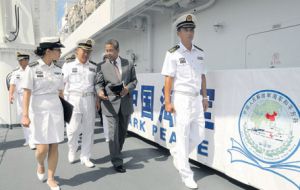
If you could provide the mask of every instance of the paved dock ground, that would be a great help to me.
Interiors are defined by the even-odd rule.
[[[92,152],[92,160],[96,164],[96,168],[87,168],[80,164],[79,159],[79,151],[77,155],[78,160],[73,164],[69,164],[67,158],[68,150],[66,140],[59,146],[59,160],[56,175],[56,179],[60,184],[62,190],[158,190],[188,190],[181,181],[179,175],[173,166],[171,157],[166,149],[156,146],[133,135],[129,135],[125,142],[123,155],[127,172],[123,174],[117,173],[113,169],[109,159],[108,146],[104,139],[102,127],[96,127],[94,144]],[[6,128],[0,128],[0,190],[49,190],[48,184],[38,181],[36,175],[36,163],[33,150],[23,146],[24,141],[21,127],[16,127],[11,130]],[[198,184],[200,190],[255,190],[255,189],[240,183],[228,177],[221,173],[200,164],[191,166],[195,174],[195,179]]]

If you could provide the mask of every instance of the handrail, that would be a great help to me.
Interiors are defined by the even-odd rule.
[[[5,38],[7,41],[12,42],[16,40],[18,36],[20,27],[20,19],[19,10],[19,6],[15,5],[15,17],[16,27],[15,31],[10,31],[9,34],[6,35]],[[10,33],[13,37],[11,40],[10,37]]]
[[[69,8],[65,14],[65,16],[66,24],[62,27],[61,32],[62,35],[67,35],[75,31],[81,24],[82,23],[106,0],[78,0],[76,4]]]

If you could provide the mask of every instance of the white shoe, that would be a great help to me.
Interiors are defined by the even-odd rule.
[[[198,187],[197,183],[191,178],[187,178],[183,180],[184,183],[186,187],[190,188],[191,189],[197,189]]]
[[[60,186],[56,185],[58,186],[52,187],[50,186],[48,181],[47,179],[47,183],[50,189],[53,190],[60,190]]]
[[[44,181],[45,179],[45,173],[41,173],[43,174],[37,172],[37,176],[40,181]]]
[[[81,164],[87,166],[85,167],[91,168],[95,167],[94,163],[93,163],[88,159],[81,159]]]
[[[75,154],[69,151],[68,155],[68,159],[69,163],[74,163],[75,161]]]
[[[29,147],[31,150],[35,150],[36,148],[35,144],[29,144]]]
[[[28,146],[29,144],[30,143],[26,142],[22,145],[24,146]]]
[[[107,137],[105,141],[106,142],[107,142],[108,144],[109,140]]]

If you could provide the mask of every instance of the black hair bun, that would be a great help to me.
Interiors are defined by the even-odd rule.
[[[34,52],[35,54],[39,56],[43,56],[44,52],[44,49],[40,48],[42,47],[37,47],[37,48]]]

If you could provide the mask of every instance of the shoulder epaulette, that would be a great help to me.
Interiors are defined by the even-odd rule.
[[[13,70],[12,72],[19,70],[20,67],[18,67],[14,69]]]
[[[195,45],[194,46],[195,48],[201,51],[203,51],[203,50]]]
[[[90,63],[94,65],[96,65],[98,64],[93,61],[89,60],[89,64]]]
[[[101,69],[102,64],[106,62],[103,61],[101,62],[97,65],[96,71],[99,72]]]
[[[54,62],[54,65],[57,67],[61,68],[63,67],[56,62]]]
[[[72,59],[66,59],[66,62],[64,63],[69,63],[74,61],[75,59],[76,58]]]
[[[31,63],[30,62],[29,67],[33,67],[39,64],[39,62],[37,61],[35,61]]]
[[[66,63],[73,62],[76,58],[75,54],[72,54],[70,55],[66,57],[65,58],[65,62],[66,60],[65,64]]]
[[[177,45],[168,50],[171,54],[172,53],[176,51],[176,50],[180,48],[180,47],[181,46]]]
[[[98,65],[99,66],[107,62],[107,60],[103,60],[105,61],[101,61]]]

